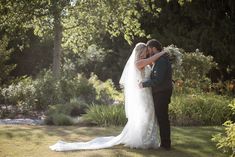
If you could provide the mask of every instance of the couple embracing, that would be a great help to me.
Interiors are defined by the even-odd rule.
[[[149,149],[150,148],[156,149],[160,147],[164,148],[166,150],[170,150],[171,146],[170,131],[170,125],[168,113],[168,110],[173,88],[172,83],[172,68],[167,54],[163,51],[161,43],[155,39],[147,41],[147,44],[143,43],[137,43],[125,66],[119,83],[124,87],[125,105],[125,113],[128,120],[124,128],[120,134],[116,136],[99,137],[87,142],[69,142],[59,141],[50,147],[51,150],[60,151],[82,150],[93,149],[98,149],[109,148],[121,144],[128,147],[133,148]]]

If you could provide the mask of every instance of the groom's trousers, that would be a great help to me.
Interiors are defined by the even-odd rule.
[[[169,148],[171,147],[170,130],[170,124],[168,112],[170,101],[171,101],[172,89],[167,90],[163,91],[154,91],[154,88],[153,91],[153,97],[155,109],[155,114],[157,118],[159,126],[161,142],[161,146],[164,147]]]

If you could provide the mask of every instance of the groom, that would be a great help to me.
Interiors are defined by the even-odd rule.
[[[172,70],[170,62],[168,57],[167,54],[162,55],[159,60],[157,60],[153,66],[150,79],[146,81],[140,83],[140,87],[144,88],[145,87],[152,87],[152,93],[154,102],[155,112],[158,121],[160,132],[161,143],[161,147],[167,149],[165,150],[170,150],[171,146],[170,131],[170,125],[168,111],[170,101],[172,93],[173,88],[172,81]],[[154,39],[147,41],[148,52],[150,56],[156,53],[158,53],[162,51],[162,46],[160,42],[155,39]]]

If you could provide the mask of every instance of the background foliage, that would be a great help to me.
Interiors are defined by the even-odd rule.
[[[53,0],[33,1],[13,1],[5,0],[0,3],[1,18],[0,33],[1,40],[5,35],[9,40],[7,49],[12,48],[12,54],[8,60],[7,65],[16,64],[17,66],[13,72],[7,75],[16,77],[24,75],[34,76],[44,68],[50,68],[53,63],[53,59],[54,31],[54,10],[61,11],[60,23],[63,28],[61,41],[62,51],[61,62],[63,63],[68,57],[76,66],[76,71],[85,73],[88,78],[93,71],[102,81],[111,78],[117,86],[117,84],[124,65],[131,52],[132,47],[139,41],[147,41],[147,38],[156,38],[166,45],[174,44],[188,52],[193,52],[197,49],[207,55],[213,56],[218,65],[218,69],[212,69],[209,74],[209,78],[214,82],[229,80],[231,82],[234,78],[234,65],[235,61],[234,54],[234,7],[235,3],[231,0],[224,1],[220,0],[215,1],[209,0],[204,1],[200,0],[182,1],[173,0],[145,1],[126,1],[126,0],[111,2],[97,1],[97,3],[92,3],[89,1],[78,2],[74,4],[64,0],[57,3]],[[116,63],[114,67],[113,63]]]
[[[32,1],[24,0],[0,0],[0,118],[31,117],[41,113],[46,115],[45,123],[56,125],[73,125],[78,115],[89,122],[104,126],[115,125],[124,125],[126,121],[123,106],[123,94],[118,84],[123,68],[135,44],[139,42],[145,42],[151,38],[156,38],[165,46],[173,44],[182,49],[183,53],[183,62],[181,68],[174,71],[175,88],[170,107],[170,117],[173,125],[220,125],[225,121],[225,134],[215,136],[214,141],[218,142],[218,146],[234,156],[234,116],[227,105],[235,96],[235,0],[123,0],[115,1],[85,0],[81,1],[71,0],[36,0]]]

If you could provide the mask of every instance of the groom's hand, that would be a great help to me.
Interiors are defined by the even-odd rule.
[[[141,88],[143,88],[143,85],[141,81],[139,84],[140,89]]]

